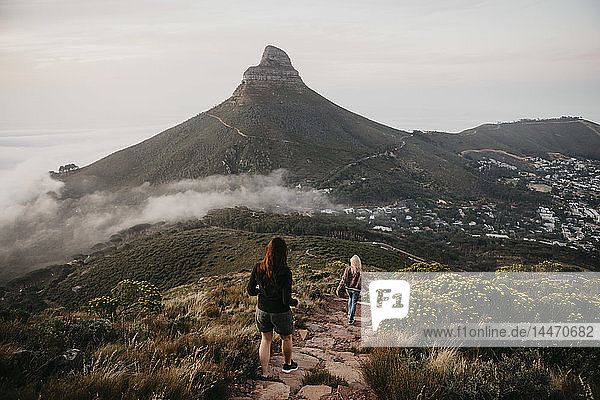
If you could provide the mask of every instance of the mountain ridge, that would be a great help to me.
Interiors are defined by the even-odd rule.
[[[133,146],[120,150],[78,170],[58,175],[65,183],[63,197],[75,197],[98,190],[116,190],[146,183],[159,184],[184,179],[194,179],[212,175],[223,175],[244,173],[263,174],[282,168],[289,171],[287,183],[329,190],[340,201],[351,203],[383,203],[411,197],[470,199],[494,196],[501,192],[496,182],[487,182],[460,154],[462,144],[453,142],[464,140],[465,136],[417,135],[376,122],[337,105],[306,86],[284,50],[268,45],[258,65],[249,67],[244,73],[242,81],[230,97],[218,105]]]
[[[519,156],[544,156],[550,153],[565,153],[570,156],[594,159],[600,159],[600,125],[594,122],[577,117],[561,117],[559,118],[535,119],[524,119],[512,122],[486,123],[455,133],[433,132],[431,138],[438,144],[458,153],[469,150],[495,149],[517,154]]]

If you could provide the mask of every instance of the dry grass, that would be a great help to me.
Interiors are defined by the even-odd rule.
[[[171,298],[165,301],[165,314],[172,316],[179,316],[199,319],[206,315],[207,307],[209,304],[209,293],[205,292],[196,292],[192,291],[181,296]]]
[[[37,337],[37,347],[48,362],[79,342],[86,345],[77,361],[66,365],[64,371],[53,367],[46,375],[36,376],[35,383],[26,383],[27,379],[0,382],[0,398],[45,399],[203,399],[226,398],[232,382],[253,377],[258,367],[256,331],[251,324],[251,314],[256,300],[249,299],[240,283],[233,281],[226,284],[189,287],[167,298],[164,311],[160,314],[134,318],[121,318],[113,323],[100,321],[82,312],[53,314],[51,318],[44,315],[26,322],[18,320],[4,321],[0,326],[0,368],[15,365],[19,350],[33,348]],[[92,341],[88,338],[106,323],[111,327],[114,336],[104,335],[102,340]],[[19,374],[23,378],[32,373],[28,359]],[[74,335],[85,335],[81,339]],[[64,340],[64,336],[75,340]],[[73,326],[81,328],[73,331]],[[14,385],[21,386],[16,391]]]
[[[15,373],[0,381],[0,398],[13,399],[132,399],[203,399],[226,398],[232,383],[253,378],[259,366],[257,354],[259,338],[254,322],[255,299],[246,294],[247,272],[203,278],[197,283],[178,287],[164,293],[164,309],[160,314],[132,317],[122,317],[112,322],[99,319],[85,312],[70,312],[64,309],[42,313],[28,320],[17,319],[2,321],[0,325],[0,371],[13,369]],[[332,272],[314,271],[310,268],[306,270],[294,269],[294,290],[301,304],[295,311],[296,320],[303,321],[324,304],[323,293],[331,292],[338,279]],[[59,359],[66,350],[75,347],[83,351],[75,361],[33,376],[31,371],[46,363]],[[34,362],[33,356],[21,365],[16,354],[23,349],[40,351],[42,361]]]
[[[448,348],[446,349],[435,349],[428,355],[427,365],[430,371],[435,374],[444,377],[451,377],[464,376],[468,371],[470,366],[471,368],[475,367],[459,352],[457,348]]]
[[[363,375],[366,381],[377,395],[379,399],[386,400],[415,399],[434,398],[437,393],[438,383],[437,376],[424,368],[417,368],[411,365],[415,361],[409,358],[405,358],[406,354],[385,348],[379,348],[373,350],[370,354],[370,358],[362,366]]]
[[[376,393],[379,399],[429,399],[446,398],[469,399],[591,399],[598,398],[598,385],[574,370],[564,370],[546,364],[538,349],[502,349],[481,353],[467,349],[428,349],[410,348],[400,349],[376,348],[370,354],[369,358],[362,366],[362,371],[366,381]]]
[[[119,363],[111,363],[107,365],[94,365],[90,371],[86,373],[59,378],[52,378],[44,387],[41,392],[41,397],[45,399],[122,399],[203,399],[224,398],[228,393],[229,381],[221,376],[223,372],[215,369],[213,365],[199,357],[189,357],[175,366],[165,366],[159,361],[142,367],[140,364],[131,365]]]
[[[332,374],[327,370],[321,367],[317,366],[307,371],[302,380],[302,385],[326,385],[335,388],[340,385],[344,386],[348,386],[348,382],[347,382],[342,378]]]

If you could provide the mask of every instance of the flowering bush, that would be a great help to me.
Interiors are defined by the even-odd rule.
[[[527,267],[522,264],[515,264],[498,268],[497,272],[559,272],[567,270],[563,265],[546,260],[532,266],[527,266]]]
[[[328,272],[341,274],[349,264],[339,261],[336,261],[338,260],[327,263],[326,269]]]
[[[156,286],[146,281],[122,280],[111,291],[111,295],[104,296],[92,299],[88,303],[89,310],[104,317],[113,318],[118,315],[128,314],[151,313],[157,313],[163,310],[162,296]]]
[[[425,262],[416,262],[409,267],[399,270],[399,272],[445,272],[450,270],[440,263],[434,262],[429,263]]]
[[[311,271],[312,269],[312,267],[308,264],[301,264],[297,266],[298,269],[304,271]]]
[[[382,321],[379,330],[384,333],[417,325],[428,327],[437,326],[445,321],[462,320],[466,323],[479,323],[491,319],[487,313],[502,313],[509,316],[512,321],[538,321],[542,311],[552,310],[552,315],[556,322],[575,322],[582,321],[584,316],[597,316],[600,305],[600,297],[598,293],[598,280],[594,279],[575,283],[554,278],[552,273],[537,275],[535,279],[515,279],[513,273],[544,272],[564,271],[565,267],[561,264],[545,261],[531,266],[516,264],[501,268],[486,277],[473,277],[451,272],[426,274],[429,278],[411,283],[411,304],[407,315],[403,320],[391,319]],[[443,271],[444,266],[437,263],[414,263],[411,267],[392,273],[392,279],[403,279],[405,273]]]
[[[92,299],[88,303],[88,307],[90,311],[94,312],[102,317],[108,318],[112,318],[116,313],[118,305],[118,300],[110,296],[103,296]]]

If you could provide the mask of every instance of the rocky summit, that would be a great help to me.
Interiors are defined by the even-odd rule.
[[[242,84],[259,84],[272,81],[281,83],[292,84],[303,84],[298,72],[293,67],[289,56],[282,50],[269,44],[264,50],[260,63],[256,66],[251,66],[244,72]]]

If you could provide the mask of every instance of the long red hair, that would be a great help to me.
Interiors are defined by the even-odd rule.
[[[287,268],[287,246],[284,240],[279,237],[275,237],[268,243],[265,256],[259,265],[257,270],[259,278],[263,283],[275,283],[274,277],[278,271],[284,268]]]

